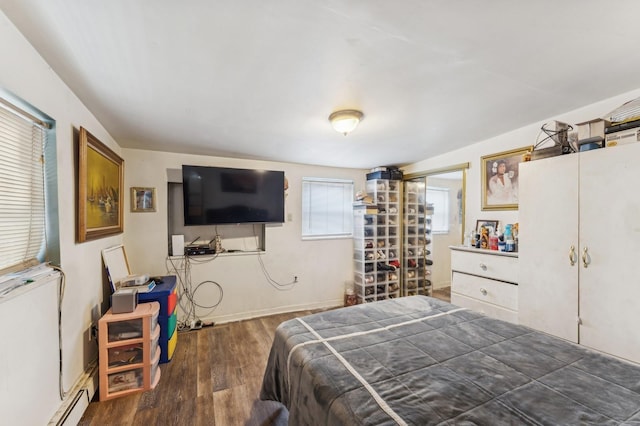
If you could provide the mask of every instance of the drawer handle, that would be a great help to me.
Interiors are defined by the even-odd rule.
[[[479,265],[482,270],[485,271],[487,270],[487,268],[486,264],[482,263],[479,264]]]
[[[480,291],[482,295],[486,296],[487,294],[487,290],[483,288],[480,288]]]

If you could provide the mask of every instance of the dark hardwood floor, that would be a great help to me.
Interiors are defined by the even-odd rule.
[[[318,311],[301,311],[218,325],[196,331],[180,332],[173,359],[169,363],[160,365],[161,378],[157,387],[153,390],[102,402],[91,402],[78,425],[84,426],[95,425],[206,425],[210,426],[257,425],[263,426],[287,424],[287,412],[282,406],[274,402],[258,400],[263,375],[276,327],[283,321]],[[434,297],[449,301],[449,288],[434,290]]]
[[[443,287],[445,288],[435,289],[432,292],[433,297],[443,300],[450,303],[451,299],[450,290],[452,289],[449,287]]]

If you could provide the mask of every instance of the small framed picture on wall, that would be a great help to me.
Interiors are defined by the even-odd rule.
[[[131,187],[131,212],[156,212],[156,193],[155,188],[147,187]]]

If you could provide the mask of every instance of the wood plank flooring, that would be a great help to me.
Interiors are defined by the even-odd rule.
[[[161,378],[157,387],[153,390],[102,402],[92,401],[80,421],[79,425],[138,425],[142,424],[163,425],[273,425],[286,424],[287,414],[279,404],[259,400],[258,396],[265,367],[276,327],[283,321],[299,316],[309,315],[313,311],[302,311],[213,326],[196,331],[180,332],[173,361],[161,365]]]
[[[123,425],[164,425],[231,426],[237,425],[256,426],[287,425],[287,411],[279,404],[269,401],[259,401],[259,393],[263,375],[276,327],[283,321],[318,311],[301,311],[218,325],[196,331],[180,332],[173,361],[161,365],[161,380],[154,390],[102,402],[92,401],[78,424],[84,426]],[[446,300],[448,296],[448,289],[434,290],[434,296]]]

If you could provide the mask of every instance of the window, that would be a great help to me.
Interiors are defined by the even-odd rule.
[[[426,199],[428,204],[433,204],[434,210],[432,218],[432,234],[444,234],[449,233],[449,188],[433,187],[427,187]]]
[[[57,191],[48,194],[46,190],[55,189],[55,183],[48,187],[46,183],[56,181],[55,144],[46,144],[53,131],[49,130],[50,125],[0,97],[0,270],[18,267],[34,260],[41,262],[47,257],[47,241],[46,236],[49,231],[57,237],[57,224],[50,228],[47,222],[47,213],[52,208],[57,209],[57,201],[54,202],[55,206],[47,206],[49,198],[53,197],[57,200]],[[51,156],[54,163],[51,167],[45,167],[45,159]],[[53,252],[59,253],[59,243],[56,237]]]
[[[303,178],[302,187],[302,239],[325,238],[346,238],[352,236],[352,226],[353,214],[352,209],[354,185],[353,181],[347,180],[316,178]]]

